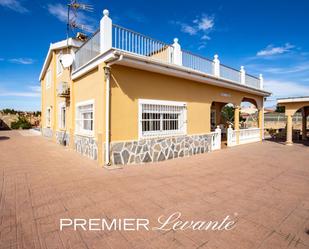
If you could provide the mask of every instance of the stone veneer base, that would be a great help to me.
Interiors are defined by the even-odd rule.
[[[94,138],[85,136],[77,135],[75,135],[74,138],[74,147],[76,151],[94,160],[97,160],[98,156],[98,147],[97,143]]]
[[[160,161],[197,154],[209,152],[211,149],[211,142],[212,134],[204,134],[200,135],[189,135],[173,137],[161,138],[154,138],[144,139],[139,141],[117,142],[111,142],[111,160],[112,164],[116,165],[127,164],[135,164]]]
[[[53,136],[53,132],[51,128],[43,128],[41,129],[42,135],[42,136],[50,138],[54,137]]]
[[[68,133],[64,131],[56,131],[55,136],[56,134],[56,139],[57,143],[65,146],[69,146],[70,141],[70,137]]]

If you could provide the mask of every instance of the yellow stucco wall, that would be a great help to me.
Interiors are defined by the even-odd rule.
[[[105,111],[104,108],[105,104],[103,100],[104,100],[105,90],[105,86],[104,81],[105,83],[103,67],[101,64],[100,66],[89,72],[83,76],[73,81],[74,101],[74,105],[78,104],[78,102],[86,101],[90,100],[94,100],[95,111],[94,112],[94,130],[95,128],[94,134],[97,139],[98,132],[99,133],[103,134],[105,125],[104,120],[104,115]]]
[[[134,140],[138,139],[138,99],[145,99],[165,100],[187,102],[187,134],[200,134],[210,132],[210,112],[213,101],[225,103],[231,103],[239,106],[243,98],[250,98],[255,100],[260,108],[261,107],[263,97],[229,89],[160,74],[117,65],[113,65],[111,71],[111,120],[110,124],[111,128],[111,141],[119,141]],[[94,137],[97,141],[100,133],[104,143],[105,135],[105,91],[104,64],[101,64],[93,70],[83,76],[76,79],[72,82],[69,78],[69,71],[65,70],[58,78],[56,74],[56,55],[59,51],[54,53],[51,62],[53,79],[52,87],[46,91],[45,86],[45,76],[42,81],[42,127],[46,127],[45,124],[46,117],[45,112],[47,106],[53,106],[53,111],[57,110],[52,117],[52,127],[54,131],[59,130],[58,125],[58,103],[64,101],[64,98],[60,98],[56,96],[56,87],[59,82],[64,81],[70,82],[71,88],[70,104],[67,108],[66,127],[67,132],[75,132],[75,112],[76,104],[83,101],[94,100],[95,104],[94,123]]]
[[[66,102],[65,98],[57,96],[57,87],[60,82],[68,82],[71,86],[72,82],[70,76],[70,69],[63,69],[63,73],[57,74],[56,65],[57,55],[61,52],[66,53],[66,51],[57,50],[52,52],[52,56],[48,66],[51,70],[51,87],[46,90],[46,73],[41,81],[42,99],[41,107],[42,113],[42,128],[47,128],[46,119],[46,109],[50,106],[52,107],[51,112],[51,124],[50,128],[54,131],[61,130],[69,130],[72,122],[72,111],[71,107],[69,103],[66,104],[66,125],[65,129],[59,129],[59,103]]]
[[[53,51],[52,56],[52,57],[49,63],[49,67],[51,70],[51,86],[48,88],[46,88],[46,72],[41,82],[42,98],[42,111],[42,127],[45,128],[47,127],[46,118],[46,111],[48,107],[52,107],[51,110],[51,124],[50,128],[53,128],[55,122],[54,115],[55,101],[54,97],[55,87],[54,81],[55,83],[55,58],[54,53]]]
[[[164,75],[117,65],[112,65],[111,95],[111,141],[122,141],[138,139],[138,99],[153,99],[160,100],[181,101],[187,103],[187,121],[188,119],[187,130],[187,134],[197,134],[210,132],[210,113],[211,105],[213,101],[228,103],[232,103],[239,106],[244,97],[252,98],[257,102],[259,106],[262,106],[262,97],[254,95],[201,83],[179,78]]]
[[[295,102],[281,103],[278,105],[286,107],[285,108],[285,114],[288,115],[294,115],[295,113],[295,112],[304,107],[309,106],[309,101],[305,101],[301,102]]]

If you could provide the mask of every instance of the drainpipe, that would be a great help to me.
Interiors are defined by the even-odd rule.
[[[110,157],[110,79],[111,69],[111,65],[122,60],[123,56],[124,55],[117,55],[114,57],[106,63],[106,65],[104,68],[105,77],[106,81],[106,107],[105,128],[105,165],[109,166],[110,164],[111,166]]]

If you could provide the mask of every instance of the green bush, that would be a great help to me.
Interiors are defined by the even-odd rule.
[[[31,124],[26,118],[22,117],[18,117],[18,120],[16,122],[12,122],[11,125],[11,129],[28,129],[32,128],[32,125]]]

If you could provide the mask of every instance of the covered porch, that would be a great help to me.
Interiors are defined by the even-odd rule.
[[[299,140],[299,138],[304,141],[308,141],[308,134],[307,119],[309,115],[309,96],[306,96],[302,97],[296,97],[284,98],[278,99],[278,106],[281,106],[285,108],[286,122],[286,145],[292,145],[293,143],[293,138]],[[293,115],[298,112],[300,112],[302,116],[302,125],[301,130],[293,129]]]
[[[263,98],[256,99],[252,98],[244,97],[240,101],[232,103],[233,102],[221,102],[213,101],[211,107],[211,116],[210,120],[211,124],[211,130],[216,132],[221,131],[221,148],[229,147],[248,143],[261,141],[264,137],[263,118],[264,111],[263,104]],[[242,108],[248,104],[252,105],[254,109],[252,113],[256,118],[256,123],[248,125],[244,116],[242,112]]]

